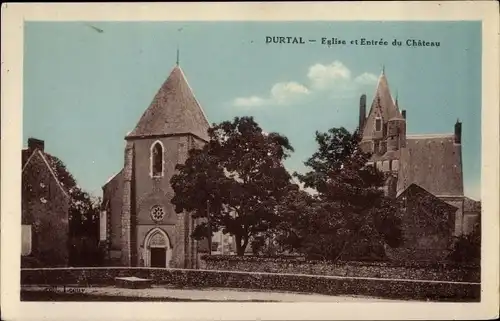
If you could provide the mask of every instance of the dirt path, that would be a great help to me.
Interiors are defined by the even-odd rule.
[[[29,293],[31,297],[38,293],[42,293],[65,294],[79,296],[98,296],[102,298],[109,297],[113,297],[114,302],[117,297],[131,298],[135,298],[140,301],[141,298],[148,299],[159,299],[189,301],[237,301],[292,302],[395,302],[395,300],[379,299],[375,298],[352,296],[333,296],[314,294],[304,294],[284,292],[270,292],[220,288],[200,289],[174,289],[162,287],[154,287],[147,289],[130,289],[110,287],[92,287],[88,288],[76,287],[66,287],[66,291],[62,286],[50,288],[41,286],[23,286],[21,291]]]

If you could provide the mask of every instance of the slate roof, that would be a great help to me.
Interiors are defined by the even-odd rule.
[[[467,197],[465,197],[464,200],[464,212],[481,212],[481,202],[479,201],[474,200]]]
[[[182,69],[176,64],[165,82],[161,86],[150,105],[143,114],[133,131],[128,134],[126,138],[163,135],[184,134],[190,133],[208,141],[208,133],[209,123],[199,103],[195,97],[192,90],[187,81]]]
[[[382,72],[378,80],[378,83],[375,92],[374,96],[368,116],[365,122],[365,126],[363,130],[363,138],[368,139],[371,137],[374,130],[375,123],[375,119],[377,116],[381,117],[384,124],[388,121],[393,118],[403,118],[396,103],[391,95],[387,78],[384,71]]]
[[[412,184],[416,184],[436,196],[463,196],[463,177],[462,168],[461,145],[454,144],[454,134],[448,134],[444,135],[407,135],[406,148],[401,149],[397,189],[398,195],[406,189]]]
[[[403,197],[412,198],[417,198],[426,199],[429,205],[433,203],[445,210],[454,211],[458,209],[456,207],[443,201],[427,190],[416,184],[412,183],[400,194],[396,197],[401,200]]]
[[[60,188],[63,193],[66,197],[69,197],[69,193],[66,187],[64,186],[59,178],[59,176],[63,170],[57,166],[59,160],[55,157],[38,149],[33,150],[27,149],[23,149],[22,152],[22,158],[21,156],[22,162],[22,171],[26,170],[26,165],[35,157],[40,157],[46,165],[57,184]],[[70,173],[62,173],[65,175]]]

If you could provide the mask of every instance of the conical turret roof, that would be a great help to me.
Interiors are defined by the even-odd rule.
[[[393,118],[401,118],[402,116],[396,103],[393,99],[391,95],[387,79],[384,70],[379,77],[373,100],[371,106],[369,114],[365,123],[365,126],[363,130],[363,136],[371,136],[374,129],[375,123],[375,118],[378,117],[382,118],[382,122],[385,123]]]
[[[170,135],[179,134],[193,134],[204,140],[208,140],[208,133],[209,123],[202,108],[193,93],[180,66],[176,65],[165,82],[161,86],[150,105],[143,114],[133,131],[128,134],[126,138]]]

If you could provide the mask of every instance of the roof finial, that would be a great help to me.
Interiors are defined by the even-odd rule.
[[[396,94],[395,103],[397,107],[398,105],[398,90],[396,90]]]
[[[385,75],[385,64],[383,64],[382,67],[382,74]]]
[[[179,39],[178,37],[177,46],[177,54],[176,65],[179,66],[179,51],[180,53],[179,46]],[[183,29],[182,27],[180,28],[179,28],[176,30],[180,33]]]
[[[177,54],[176,61],[176,65],[179,66],[179,46],[177,46]]]

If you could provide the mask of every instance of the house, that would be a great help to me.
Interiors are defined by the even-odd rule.
[[[385,72],[381,72],[368,115],[366,115],[366,95],[361,96],[358,128],[362,137],[360,146],[364,151],[373,154],[368,164],[374,166],[385,174],[386,180],[385,189],[386,195],[402,201],[403,205],[402,213],[405,242],[399,250],[390,251],[401,259],[436,260],[444,258],[446,253],[451,249],[453,238],[469,231],[480,214],[480,205],[464,196],[464,190],[462,164],[462,123],[457,120],[453,132],[448,134],[433,134],[409,135],[406,131],[408,119],[406,110],[401,110],[397,99],[393,100]]]
[[[60,175],[64,175],[64,170],[60,166],[60,160],[44,151],[44,141],[33,138],[28,138],[28,148],[22,150],[22,242],[21,267],[47,267],[66,266],[68,262],[69,236],[69,221],[68,212],[70,204],[70,196],[60,180]]]

